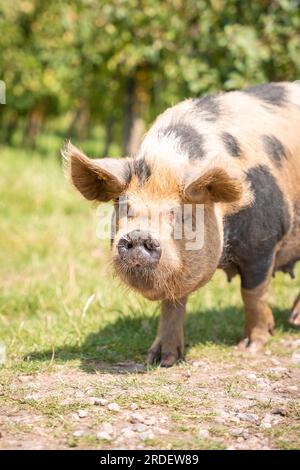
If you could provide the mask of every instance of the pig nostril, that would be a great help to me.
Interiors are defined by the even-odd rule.
[[[152,251],[154,247],[153,246],[149,241],[147,241],[143,243],[144,248],[148,251]]]

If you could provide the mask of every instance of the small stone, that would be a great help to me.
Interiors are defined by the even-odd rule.
[[[199,361],[193,361],[192,364],[193,367],[200,367],[201,366],[201,362]]]
[[[269,350],[266,350],[264,354],[267,356],[271,356],[272,354],[273,353]]]
[[[29,395],[24,396],[24,400],[27,401],[36,401],[38,397],[36,396],[38,395],[31,394]]]
[[[266,380],[262,378],[261,378],[257,380],[257,388],[260,390],[269,390],[271,386],[269,382]]]
[[[103,423],[100,430],[96,435],[97,439],[111,441],[113,438],[114,433],[114,429],[112,425],[111,424],[107,422],[108,423]]]
[[[107,409],[114,412],[118,412],[120,411],[120,407],[117,403],[113,402],[113,403],[108,404],[107,408],[109,408]]]
[[[285,410],[280,408],[275,408],[271,410],[271,413],[274,415],[279,415],[283,417],[287,415],[285,414],[287,414]]]
[[[92,396],[93,397],[89,397],[89,403],[93,405],[102,406],[106,406],[108,404],[108,400],[105,399]]]
[[[93,397],[94,393],[95,393],[95,389],[93,388],[87,388],[86,390],[86,394],[91,397]]]
[[[300,364],[300,351],[295,351],[292,355],[292,360],[293,364]]]
[[[131,438],[135,437],[136,434],[135,433],[131,428],[127,427],[128,428],[123,428],[121,431],[122,436],[125,438],[131,439]]]
[[[202,439],[206,439],[210,437],[210,435],[209,430],[205,429],[200,429],[198,432],[198,437]]]
[[[262,421],[260,425],[260,428],[263,429],[270,429],[272,428],[272,424],[271,423],[266,421]]]
[[[276,360],[278,359],[272,358],[271,361],[272,364],[276,366],[280,366],[280,361]]]
[[[83,410],[79,410],[78,413],[78,417],[81,418],[86,418],[88,415],[87,411]]]
[[[135,430],[139,433],[147,431],[147,426],[145,424],[141,423],[137,423],[135,426]]]
[[[113,439],[112,435],[109,434],[103,431],[97,433],[96,438],[99,440],[104,440],[109,441],[113,440]]]
[[[143,441],[147,440],[154,439],[155,436],[154,433],[150,430],[144,432],[139,434],[139,438]]]
[[[83,430],[78,430],[74,432],[73,435],[73,436],[78,438],[83,436],[85,433]]]
[[[257,377],[255,373],[251,373],[247,375],[246,374],[246,378],[250,380],[255,381],[257,380]]]
[[[160,423],[166,423],[168,421],[168,417],[164,415],[160,415],[158,419]]]
[[[267,413],[266,414],[261,422],[260,427],[260,428],[264,429],[268,429],[272,428],[272,421],[273,423],[273,420],[275,425],[276,423],[274,419],[274,416],[271,415],[273,414]],[[278,418],[277,419],[278,421]]]
[[[130,422],[132,423],[136,423],[138,422],[143,423],[144,421],[144,416],[142,414],[138,413],[133,413],[131,414],[130,415]]]
[[[28,388],[37,389],[38,387],[39,386],[35,383],[33,382],[29,382],[31,383],[26,384],[26,388]]]
[[[104,432],[109,433],[107,434],[112,434],[114,433],[114,429],[111,423],[105,422],[101,427],[101,431]]]
[[[130,409],[133,411],[137,410],[139,408],[137,404],[135,403],[131,403],[130,405]]]
[[[242,421],[256,422],[258,420],[258,416],[256,414],[250,413],[238,413],[237,415],[237,419],[238,418]]]
[[[169,434],[169,430],[164,428],[160,428],[159,427],[155,428],[155,431],[160,434],[162,435],[166,435]]]
[[[230,431],[231,433],[231,435],[237,437],[242,435],[244,431],[243,430],[242,428],[234,428]]]
[[[269,372],[274,375],[274,376],[279,378],[287,374],[288,374],[288,369],[284,367],[274,367],[269,369]]]

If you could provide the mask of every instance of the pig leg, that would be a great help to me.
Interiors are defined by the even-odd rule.
[[[300,294],[299,294],[294,303],[291,314],[289,318],[289,322],[291,325],[299,327],[300,325]]]
[[[155,340],[148,352],[146,359],[146,364],[152,364],[160,361],[160,365],[163,367],[170,367],[179,359],[183,357],[184,345],[184,337],[183,324],[185,315],[186,303],[187,297],[175,301],[167,300],[162,301],[161,316],[159,322],[157,335]]]
[[[245,312],[245,325],[243,338],[239,344],[240,349],[246,349],[252,352],[255,352],[261,349],[267,341],[270,334],[274,335],[274,321],[272,312],[267,302],[268,298],[268,289],[270,281],[270,276],[268,276],[266,280],[256,287],[252,289],[248,289],[242,288],[241,292],[244,304]]]

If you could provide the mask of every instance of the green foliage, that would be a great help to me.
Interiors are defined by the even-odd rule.
[[[39,125],[51,116],[60,116],[69,113],[65,128],[74,126],[81,130],[88,125],[91,129],[96,123],[104,125],[111,118],[121,127],[128,78],[135,77],[140,73],[144,97],[143,117],[149,122],[162,109],[184,98],[222,89],[234,89],[248,84],[276,80],[296,80],[300,75],[300,0],[258,1],[242,2],[238,0],[123,0],[53,0],[49,2],[42,0],[16,0],[12,2],[0,0],[0,78],[6,82],[7,92],[7,106],[1,108],[3,129],[25,126],[24,133],[29,132],[25,124],[30,120]]]

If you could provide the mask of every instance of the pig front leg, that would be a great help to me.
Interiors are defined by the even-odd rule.
[[[300,294],[299,294],[294,303],[291,314],[289,318],[289,322],[291,325],[299,327],[300,325]]]
[[[155,340],[148,352],[146,359],[146,364],[153,364],[159,362],[162,367],[170,367],[178,360],[183,357],[184,347],[184,333],[183,326],[185,314],[187,297],[175,301],[167,300],[162,301],[161,312],[157,335]]]
[[[241,349],[246,349],[252,352],[255,352],[261,349],[267,341],[270,334],[274,335],[274,320],[272,312],[268,304],[268,289],[271,279],[272,268],[269,268],[266,274],[264,281],[254,288],[247,288],[243,287],[243,283],[247,283],[242,273],[242,287],[241,291],[245,312],[245,324],[243,337],[239,345]]]

